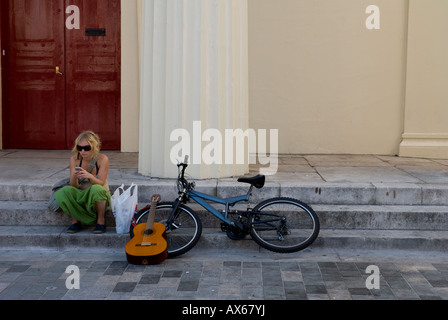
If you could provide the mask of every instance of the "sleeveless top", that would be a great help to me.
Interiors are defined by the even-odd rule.
[[[97,163],[97,159],[95,158],[93,158],[90,163],[88,172],[91,173],[95,167],[97,175],[95,175],[96,178],[99,172],[99,167]],[[89,179],[85,178],[82,178],[78,180],[78,183],[80,187],[80,189],[82,185],[86,184],[86,188],[90,187],[93,184],[91,184]],[[109,189],[108,181],[106,179],[104,186],[103,186],[107,191],[111,191]],[[78,166],[82,167],[83,162],[83,158],[81,158],[80,165]]]

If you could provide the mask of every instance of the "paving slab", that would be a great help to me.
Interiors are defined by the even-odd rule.
[[[382,167],[389,166],[389,164],[376,156],[366,155],[305,155],[304,157],[312,167],[318,167],[366,167]]]
[[[406,172],[394,167],[380,166],[338,166],[336,167],[318,167],[316,169],[325,181],[330,182],[352,182],[359,183],[363,182],[388,183],[397,183],[401,182],[406,183],[418,183],[423,181]]]

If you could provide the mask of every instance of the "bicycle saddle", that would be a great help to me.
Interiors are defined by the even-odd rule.
[[[250,178],[240,178],[239,177],[238,182],[243,183],[247,183],[252,185],[259,189],[263,188],[265,184],[265,176],[263,175],[257,175],[256,177]]]

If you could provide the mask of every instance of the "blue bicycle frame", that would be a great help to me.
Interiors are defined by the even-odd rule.
[[[192,190],[187,191],[186,194],[193,200],[215,216],[217,218],[228,225],[232,225],[232,222],[228,220],[229,208],[240,202],[249,201],[250,196],[252,191],[252,186],[249,191],[246,195],[242,196],[225,199],[220,198]],[[205,201],[209,201],[220,204],[225,206],[224,212],[218,210]]]
[[[185,157],[184,163],[178,164],[178,169],[182,168],[177,181],[181,182],[184,189],[183,191],[179,193],[180,197],[175,201],[170,219],[172,219],[177,211],[179,206],[181,202],[185,201],[185,196],[193,200],[217,218],[229,226],[234,224],[228,219],[229,212],[229,208],[235,205],[240,202],[249,201],[254,185],[251,185],[249,190],[246,195],[225,199],[198,192],[194,190],[194,186],[186,181],[184,177],[185,170],[188,166],[188,156]],[[225,206],[225,210],[220,211],[215,208],[205,201],[210,201],[215,203],[220,204]]]

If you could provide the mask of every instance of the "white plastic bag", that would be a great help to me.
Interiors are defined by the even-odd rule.
[[[116,232],[119,234],[124,234],[129,233],[131,221],[134,215],[138,208],[138,185],[132,184],[126,191],[124,185],[118,188],[114,193],[111,198],[111,203],[112,209],[116,222]]]
[[[113,195],[111,197],[111,207],[114,215],[115,217],[116,210],[115,208],[118,201],[119,196],[123,193],[124,193],[124,184],[123,184],[118,188],[117,188]]]

